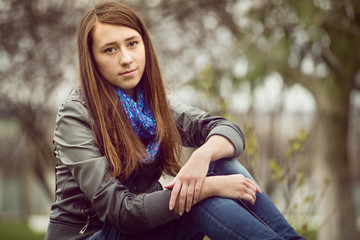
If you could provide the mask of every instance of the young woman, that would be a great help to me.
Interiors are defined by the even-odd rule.
[[[201,239],[205,234],[212,239],[301,239],[271,201],[260,189],[247,171],[235,158],[243,152],[245,146],[243,135],[239,127],[221,117],[212,116],[200,110],[183,104],[166,95],[157,60],[146,28],[135,12],[127,6],[116,2],[98,4],[83,16],[78,29],[77,42],[81,87],[73,90],[59,110],[54,137],[55,155],[57,160],[56,173],[56,198],[52,207],[46,239]],[[187,146],[197,148],[182,168],[179,163],[181,146]],[[163,172],[174,176],[174,180],[163,188],[158,181]]]

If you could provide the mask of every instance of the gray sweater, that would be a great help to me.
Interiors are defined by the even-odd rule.
[[[57,161],[56,170],[56,186],[55,201],[51,207],[50,221],[45,239],[85,239],[101,229],[104,223],[108,223],[125,234],[131,234],[152,229],[179,217],[174,211],[170,211],[168,207],[171,191],[163,189],[158,181],[161,175],[156,159],[152,164],[144,164],[140,170],[133,174],[131,186],[127,187],[116,178],[110,177],[109,164],[105,156],[101,154],[97,146],[95,137],[90,127],[90,121],[88,111],[79,89],[74,89],[60,108],[57,117],[54,135],[55,155]],[[244,151],[244,140],[243,135],[239,127],[223,118],[212,116],[205,112],[196,108],[185,105],[180,102],[168,97],[173,117],[185,134],[181,134],[184,146],[196,148],[205,143],[206,139],[213,135],[220,135],[225,137],[235,146],[235,153],[232,158],[239,156]],[[82,228],[84,234],[78,234]]]

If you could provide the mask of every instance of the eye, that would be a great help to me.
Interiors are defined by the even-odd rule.
[[[114,53],[117,49],[113,47],[110,47],[106,49],[103,51],[106,53]]]
[[[138,43],[138,41],[133,41],[129,43],[128,46],[131,47],[135,47]]]

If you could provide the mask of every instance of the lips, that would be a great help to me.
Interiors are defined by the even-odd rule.
[[[132,75],[136,70],[137,69],[132,69],[127,71],[126,71],[119,74],[120,75],[125,75],[123,76]]]

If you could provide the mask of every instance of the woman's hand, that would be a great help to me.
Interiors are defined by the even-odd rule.
[[[217,135],[212,135],[201,147],[194,151],[192,155],[173,180],[173,181],[164,187],[172,190],[169,206],[170,211],[176,207],[178,215],[182,215],[185,209],[188,213],[194,203],[199,202],[199,198],[202,187],[208,171],[210,162],[223,158],[233,156],[235,149],[231,142],[223,136]]]
[[[176,176],[170,183],[164,187],[168,189],[172,189],[171,196],[169,204],[170,211],[176,207],[176,210],[179,215],[183,214],[185,210],[189,212],[193,204],[195,204],[199,199],[199,198],[203,183],[206,177],[211,159],[211,156],[203,151],[195,150],[189,159]]]
[[[234,199],[242,199],[247,201],[254,205],[256,200],[256,193],[262,193],[261,189],[250,179],[241,174],[236,174],[232,175],[227,175],[215,176],[207,177],[204,183],[203,191],[201,193],[200,201],[208,197],[215,196]]]

